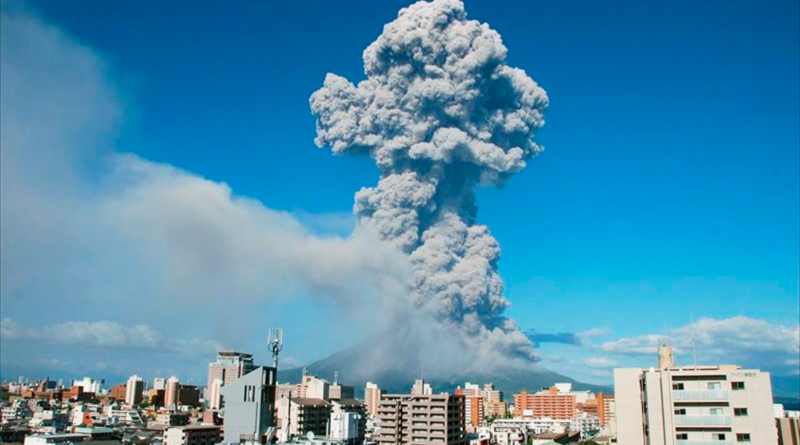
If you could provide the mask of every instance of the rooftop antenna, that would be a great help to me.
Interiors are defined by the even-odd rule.
[[[335,371],[334,374],[334,385],[338,385],[338,371]]]
[[[277,371],[278,365],[278,359],[279,353],[283,347],[283,330],[280,328],[270,328],[268,335],[268,346],[272,354],[273,360],[273,366]]]

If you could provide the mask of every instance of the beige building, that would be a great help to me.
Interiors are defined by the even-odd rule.
[[[288,441],[293,437],[305,436],[307,433],[312,432],[317,436],[326,436],[332,408],[331,404],[324,400],[317,398],[301,398],[285,397],[277,400],[276,409],[279,427],[278,440],[284,442]]]
[[[464,399],[463,395],[437,394],[426,394],[426,384],[419,379],[414,386],[416,394],[381,394],[378,410],[378,429],[376,439],[379,445],[464,445],[468,442],[464,429]]]
[[[165,386],[164,401],[164,406],[176,406],[178,402],[177,398],[180,385],[179,378],[172,376],[167,379]]]
[[[744,370],[737,366],[697,366],[677,367],[672,364],[671,351],[661,350],[659,356],[662,369],[615,369],[614,374],[616,419],[618,443],[628,445],[676,445],[702,443],[726,444],[747,443],[771,445],[776,443],[777,431],[775,423],[769,374],[755,370]]]
[[[800,444],[800,419],[796,418],[776,418],[776,424],[778,432],[778,445],[796,445]]]
[[[329,399],[333,400],[344,399],[353,399],[355,396],[355,391],[353,386],[345,385],[336,382],[330,385],[329,390]]]
[[[220,433],[220,427],[213,425],[186,425],[169,428],[164,434],[164,445],[212,445],[217,443],[221,440]]]
[[[514,395],[514,416],[520,418],[549,418],[559,420],[571,420],[576,418],[577,414],[577,399],[574,394],[560,392],[556,386],[532,394],[524,391]]]
[[[253,362],[253,356],[250,354],[232,351],[219,351],[215,362],[209,364],[208,371],[208,377],[205,396],[209,401],[209,405],[211,409],[219,409],[222,404],[219,388],[236,380],[256,368]],[[214,384],[217,379],[221,382]],[[216,385],[216,391],[212,394],[214,389]]]
[[[371,382],[367,382],[365,388],[364,395],[364,399],[366,407],[367,412],[370,417],[373,417],[377,415],[377,413],[381,395],[381,390],[377,384]]]

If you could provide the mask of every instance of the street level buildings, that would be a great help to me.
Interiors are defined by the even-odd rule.
[[[213,425],[184,425],[168,428],[164,434],[164,445],[214,445],[220,441],[220,427]]]

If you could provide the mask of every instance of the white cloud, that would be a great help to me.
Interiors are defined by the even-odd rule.
[[[612,368],[617,366],[618,362],[612,359],[603,357],[589,357],[583,361],[583,364],[592,368]]]
[[[575,334],[578,338],[582,340],[595,338],[600,337],[607,335],[610,331],[609,329],[604,327],[595,328]]]
[[[588,345],[591,349],[617,355],[629,356],[646,355],[655,359],[658,345],[665,343],[671,345],[678,359],[692,360],[693,347],[699,364],[732,364],[763,369],[782,374],[797,373],[797,365],[800,354],[800,325],[789,326],[772,323],[768,321],[741,316],[724,319],[704,318],[684,326],[670,329],[665,334],[651,334],[620,338],[616,340]]]
[[[626,337],[611,341],[607,341],[592,347],[604,352],[629,355],[656,355],[658,346],[662,344],[669,342],[669,336],[652,334],[650,335],[644,335],[633,337]]]
[[[29,327],[9,318],[2,318],[0,322],[0,334],[4,341],[30,341],[61,345],[74,345],[94,348],[120,350],[164,352],[183,354],[213,354],[223,348],[222,344],[213,340],[193,339],[189,340],[170,338],[148,325],[125,326],[117,322],[104,320],[91,322],[79,321],[70,321],[47,326]]]

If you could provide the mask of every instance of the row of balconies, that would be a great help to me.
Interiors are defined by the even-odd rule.
[[[707,441],[685,440],[676,440],[676,445],[712,445],[710,444],[717,445],[735,445],[735,443],[731,441]]]
[[[728,400],[728,392],[723,390],[673,390],[672,394],[675,401],[723,401]]]
[[[731,424],[731,416],[719,415],[676,415],[674,418],[676,425],[687,426],[702,426],[711,425],[715,426],[722,425],[722,426]]]

